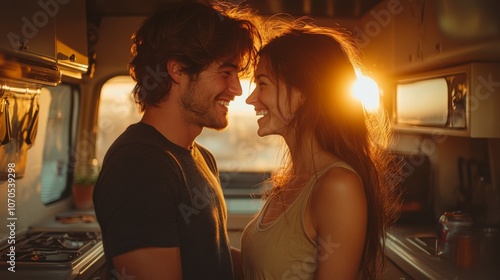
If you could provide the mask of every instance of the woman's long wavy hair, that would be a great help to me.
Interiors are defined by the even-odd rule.
[[[391,135],[388,121],[384,113],[367,113],[361,103],[352,97],[351,88],[356,78],[355,68],[362,70],[359,53],[348,33],[341,29],[319,27],[302,19],[291,22],[279,20],[270,20],[268,29],[278,34],[271,37],[268,43],[260,50],[258,59],[266,64],[267,68],[276,81],[280,80],[284,82],[289,101],[292,87],[301,91],[304,97],[304,101],[287,128],[295,134],[295,143],[301,143],[302,132],[311,132],[319,144],[321,149],[341,159],[351,166],[360,176],[366,197],[368,221],[366,239],[360,270],[364,279],[376,279],[381,274],[384,264],[384,238],[387,227],[396,220],[399,207],[399,196],[395,187],[399,171],[388,148]],[[272,176],[273,186],[272,193],[278,190],[294,177],[290,154],[300,154],[290,151],[284,156],[285,162],[284,167]],[[305,145],[295,145],[297,150]]]

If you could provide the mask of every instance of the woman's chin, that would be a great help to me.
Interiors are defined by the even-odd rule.
[[[257,131],[257,135],[261,137],[267,136],[271,134],[270,133],[264,129],[259,127]]]

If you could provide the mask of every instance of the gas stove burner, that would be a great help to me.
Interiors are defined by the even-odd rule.
[[[86,252],[101,240],[100,232],[31,232],[33,233],[28,233],[16,241],[16,261],[21,262],[70,262]],[[7,260],[8,250],[1,253],[1,260]]]
[[[82,247],[84,243],[81,241],[72,240],[66,239],[62,240],[58,239],[58,241],[61,245],[62,246],[67,249],[78,249]]]
[[[33,230],[25,233],[21,233],[16,236],[15,244],[11,244],[7,241],[0,243],[0,279],[5,279],[6,274],[8,280],[11,275],[10,268],[15,269],[15,279],[60,280],[93,279],[92,275],[106,263],[102,246],[102,240],[100,231],[86,231],[82,232],[66,231],[37,231]]]

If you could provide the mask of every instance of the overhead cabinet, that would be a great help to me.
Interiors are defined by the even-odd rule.
[[[25,1],[23,10],[19,8],[18,1],[9,0],[2,3],[2,8],[0,11],[0,15],[2,19],[2,23],[0,26],[0,48],[2,52],[22,59],[43,63],[55,64],[56,43],[55,38],[55,18],[46,12],[44,8],[38,5],[37,1]]]
[[[88,54],[87,31],[86,11],[85,0],[66,0],[67,4],[61,5],[60,12],[55,16],[56,36],[56,61],[63,73],[70,75],[74,70],[78,73],[83,73],[87,72],[88,66]],[[69,74],[64,70],[70,70]]]
[[[475,1],[400,1],[400,12],[394,16],[394,64],[396,73],[407,73],[444,67],[478,61],[498,61],[500,57],[500,19],[496,13],[500,8],[500,2],[493,0]]]
[[[45,66],[60,69],[62,73],[70,76],[81,77],[81,74],[87,72],[88,65],[87,26],[85,0],[64,0],[26,1],[21,10],[17,1],[10,0],[3,3],[0,13],[2,20],[0,27],[0,57],[12,57],[25,63],[32,63],[38,66]]]

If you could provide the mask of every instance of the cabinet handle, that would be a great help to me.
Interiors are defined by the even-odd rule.
[[[72,55],[68,56],[60,52],[58,52],[57,55],[57,59],[60,60],[68,60],[72,62],[75,62],[76,60],[76,55],[74,54],[70,54]]]

